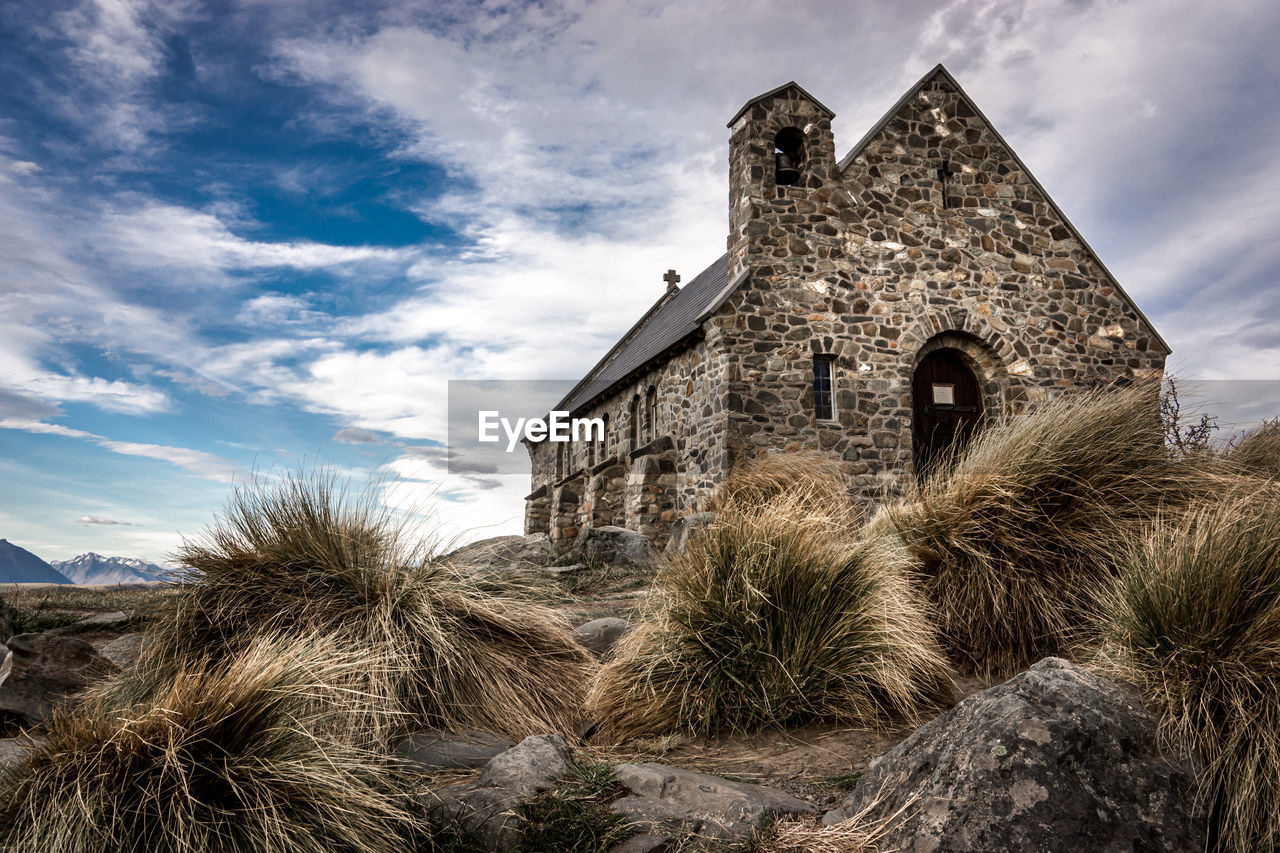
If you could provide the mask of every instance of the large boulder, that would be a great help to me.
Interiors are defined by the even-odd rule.
[[[141,653],[144,639],[144,635],[139,632],[132,632],[120,636],[103,645],[98,651],[104,657],[122,669],[131,665],[137,660]]]
[[[460,547],[445,557],[446,561],[458,566],[492,570],[537,568],[547,566],[556,560],[559,556],[549,537],[545,534],[499,536],[482,540]]]
[[[763,786],[657,764],[638,763],[616,765],[614,776],[631,794],[612,803],[611,808],[624,816],[642,833],[650,836],[678,838],[684,832],[710,838],[741,840],[780,817],[814,814],[818,808],[812,803]]]
[[[653,542],[642,534],[617,526],[604,526],[584,529],[578,535],[570,552],[570,557],[594,566],[641,567],[652,565],[654,559]]]
[[[864,821],[887,820],[891,825],[880,841],[881,849],[928,853],[959,851],[1022,850],[1044,853],[1086,851],[1203,851],[1206,830],[1197,812],[1193,776],[1163,759],[1157,744],[1157,718],[1146,711],[1136,693],[1057,658],[1046,659],[1001,685],[969,697],[904,740],[865,773],[850,796],[823,821],[836,824],[868,808]]]
[[[9,652],[0,668],[0,710],[21,716],[29,722],[36,723],[45,720],[56,706],[93,683],[118,672],[120,668],[96,652],[92,645],[80,638],[52,633],[16,635],[8,640]]]
[[[571,632],[572,639],[588,650],[598,659],[606,657],[620,639],[633,629],[627,620],[616,617],[603,617],[580,625]]]

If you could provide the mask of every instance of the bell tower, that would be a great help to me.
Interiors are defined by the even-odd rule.
[[[831,121],[835,114],[796,83],[790,82],[747,101],[727,125],[731,129],[729,159],[729,277],[731,281],[752,264],[752,256],[765,254],[772,227],[782,224],[781,212],[833,181],[836,167]]]

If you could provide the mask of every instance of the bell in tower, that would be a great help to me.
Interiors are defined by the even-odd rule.
[[[797,127],[786,127],[778,132],[774,140],[775,156],[775,184],[780,185],[797,185],[800,181],[804,155],[803,134]]]

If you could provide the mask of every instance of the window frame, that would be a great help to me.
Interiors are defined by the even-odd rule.
[[[834,354],[815,353],[813,357],[813,414],[815,421],[823,423],[837,421],[835,358]],[[820,396],[825,393],[827,414],[823,416],[820,412]],[[823,378],[820,374],[819,365],[825,365],[825,391],[820,387],[820,383]]]

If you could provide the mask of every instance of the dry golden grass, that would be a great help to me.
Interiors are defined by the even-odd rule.
[[[349,687],[376,696],[369,725],[383,738],[393,735],[404,721],[499,732],[515,738],[554,731],[572,735],[578,725],[583,687],[597,667],[593,658],[569,637],[567,627],[553,612],[518,595],[498,592],[493,577],[474,577],[406,544],[403,532],[370,495],[350,497],[326,478],[290,478],[274,486],[239,490],[225,515],[198,541],[186,543],[178,556],[192,574],[178,595],[171,617],[154,624],[147,634],[144,659],[107,690],[128,704],[158,693],[193,660],[234,658],[262,632],[331,636],[339,645],[368,651],[376,659]]]
[[[847,515],[850,522],[859,520],[862,510],[850,497],[838,460],[830,454],[817,451],[796,451],[760,456],[741,463],[718,489],[705,508],[710,511],[721,511],[737,507],[749,510],[759,507],[787,494],[793,500],[804,500],[823,515]]]
[[[1228,450],[1227,457],[1228,461],[1246,475],[1271,479],[1280,478],[1280,418],[1263,422],[1259,427],[1245,435]]]
[[[1080,393],[1053,400],[1024,415],[1010,417],[981,431],[961,456],[912,489],[904,499],[883,508],[869,523],[868,533],[900,535],[920,565],[922,583],[949,654],[959,667],[985,675],[1010,673],[1071,644],[1097,592],[1109,577],[1121,548],[1162,510],[1178,509],[1232,480],[1196,464],[1173,462],[1164,444],[1155,386],[1140,386]]]
[[[814,492],[802,485],[777,494],[767,503],[722,502],[719,520],[691,540],[685,552],[662,565],[655,581],[654,603],[635,630],[624,638],[591,687],[587,700],[587,715],[597,723],[597,740],[611,742],[678,731],[710,733],[811,719],[841,720],[860,725],[876,725],[891,719],[915,719],[951,700],[953,684],[948,666],[908,579],[911,557],[892,536],[855,542],[848,515],[818,513]]]
[[[1100,669],[1139,686],[1162,717],[1161,731],[1167,743],[1203,765],[1201,792],[1210,816],[1215,850],[1237,853],[1274,849],[1280,842],[1280,489],[1256,483],[1184,516],[1159,523],[1147,539],[1134,542],[1125,550],[1121,573],[1099,608]]]
[[[320,638],[258,636],[232,658],[192,661],[147,703],[124,707],[99,695],[51,719],[45,744],[0,777],[0,847],[53,853],[189,853],[221,851],[390,853],[412,848],[426,828],[388,759],[357,747],[350,731],[354,707],[372,698],[333,690],[376,662],[369,654],[348,651]]]

